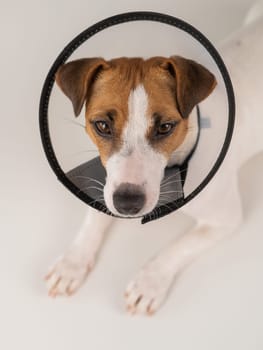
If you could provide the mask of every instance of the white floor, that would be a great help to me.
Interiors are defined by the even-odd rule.
[[[263,273],[263,237],[262,226],[263,192],[262,174],[263,170],[263,156],[259,156],[250,162],[241,172],[240,183],[244,200],[245,222],[238,233],[203,256],[178,278],[167,303],[153,318],[131,317],[125,313],[123,302],[123,291],[126,284],[136,271],[149,257],[173,238],[175,234],[185,232],[189,223],[179,212],[142,227],[138,221],[119,221],[113,228],[98,265],[86,284],[77,295],[70,299],[48,299],[42,278],[53,259],[65,249],[73,237],[85,212],[86,206],[60,185],[49,167],[42,150],[38,128],[38,103],[42,84],[48,69],[59,51],[69,40],[91,23],[118,12],[147,9],[169,13],[183,18],[195,25],[216,43],[240,25],[252,1],[248,0],[215,1],[203,0],[165,0],[161,1],[137,0],[123,2],[99,0],[94,3],[80,0],[70,2],[56,1],[27,1],[12,3],[1,0],[0,36],[1,42],[0,88],[1,104],[0,150],[1,155],[0,208],[1,225],[0,264],[1,288],[0,297],[0,349],[15,349],[61,349],[65,350],[80,349],[150,349],[211,350],[224,349],[255,350],[263,348]]]

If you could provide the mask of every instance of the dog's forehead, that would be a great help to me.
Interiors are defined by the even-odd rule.
[[[125,87],[130,90],[136,88],[140,84],[145,82],[164,81],[168,81],[168,76],[166,71],[161,68],[161,58],[153,58],[146,60],[139,58],[118,58],[108,61],[110,67],[104,71],[100,76],[101,79],[99,79],[100,85],[114,84],[118,84],[118,86]]]
[[[127,111],[129,97],[138,86],[143,86],[146,92],[151,105],[158,104],[156,105],[173,103],[171,91],[171,79],[165,70],[161,68],[160,63],[165,58],[159,58],[157,57],[146,60],[139,58],[119,58],[109,61],[110,67],[101,73],[95,83],[94,91],[97,103],[99,100],[105,102],[110,99],[112,103],[123,105]]]
[[[178,111],[174,94],[175,85],[170,75],[161,66],[160,59],[154,59],[144,60],[140,58],[121,58],[110,61],[110,67],[102,71],[96,79],[94,83],[94,89],[86,109],[86,119],[90,118],[94,119],[98,116],[105,115],[107,111],[114,110],[114,142],[106,144],[98,141],[98,146],[100,149],[100,153],[104,162],[114,154],[120,153],[121,157],[130,155],[135,151],[139,154],[143,154],[148,150],[151,155],[154,148],[157,153],[168,155],[173,150],[174,143],[178,144],[183,137],[183,135],[177,143],[178,136],[174,142],[169,142],[168,146],[155,145],[151,144],[151,131],[155,124],[157,114],[161,120],[165,121],[169,118],[179,120],[180,116]]]

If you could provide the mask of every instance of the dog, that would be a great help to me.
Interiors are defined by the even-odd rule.
[[[105,203],[112,213],[124,217],[141,216],[151,211],[156,206],[160,193],[160,186],[166,166],[181,164],[192,150],[198,137],[198,126],[192,109],[202,101],[203,114],[210,115],[218,106],[209,104],[209,98],[216,86],[216,80],[213,74],[200,64],[179,56],[166,57],[155,57],[145,60],[141,58],[120,58],[107,61],[101,58],[90,58],[73,61],[65,64],[57,71],[56,82],[72,103],[75,115],[78,117],[85,103],[86,132],[98,148],[101,160],[107,172],[107,177],[104,192]],[[236,96],[237,111],[236,124],[230,148],[222,165],[214,177],[198,196],[180,209],[195,219],[195,225],[189,232],[164,249],[143,267],[127,287],[124,295],[128,312],[151,315],[162,305],[177,274],[203,252],[237,230],[242,221],[242,208],[238,186],[238,169],[250,158],[263,150],[262,128],[258,127],[263,107],[262,99],[263,83],[263,19],[262,15],[249,16],[246,24],[222,46],[221,53],[228,68],[232,79]],[[93,267],[104,236],[114,218],[90,207],[81,229],[68,251],[56,261],[45,277],[50,296],[71,295],[80,287]]]

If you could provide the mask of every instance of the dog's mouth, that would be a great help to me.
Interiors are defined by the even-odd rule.
[[[165,168],[163,176],[160,182],[151,183],[146,181],[139,185],[134,183],[124,182],[119,185],[112,188],[111,184],[106,181],[104,188],[104,202],[109,211],[114,215],[126,218],[133,218],[145,216],[151,213],[158,212],[158,208],[165,205],[168,209],[168,205],[184,198],[184,194],[182,176],[182,169],[177,166],[173,167]]]

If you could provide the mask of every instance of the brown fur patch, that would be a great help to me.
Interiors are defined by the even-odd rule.
[[[157,114],[159,117],[159,123],[174,122],[177,124],[173,132],[169,136],[158,139],[153,138],[154,129],[154,125],[148,131],[147,137],[153,148],[165,155],[168,160],[174,151],[183,141],[187,132],[188,122],[188,118],[183,118],[179,112],[175,96],[176,92],[176,86],[173,78],[169,72],[161,67],[159,63],[164,60],[161,58],[153,58],[148,61],[147,64],[149,68],[148,73],[145,77],[144,82],[144,86],[149,98],[148,115],[149,118]]]
[[[99,76],[94,82],[91,96],[86,106],[86,129],[91,138],[100,150],[100,153],[103,164],[111,154],[119,150],[122,145],[122,132],[128,120],[128,101],[131,90],[135,88],[142,80],[143,70],[143,60],[138,58],[128,59],[122,58],[109,61],[110,69],[101,72]],[[95,120],[105,120],[109,123],[113,124],[113,138],[109,140],[101,137],[95,132],[91,122]],[[108,113],[112,114],[113,123],[109,119]]]

